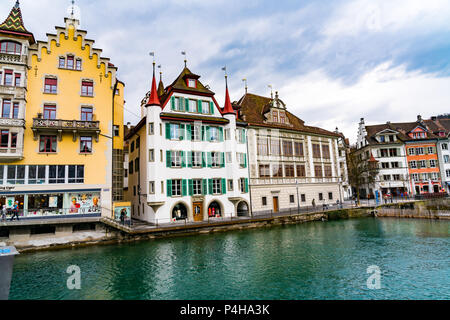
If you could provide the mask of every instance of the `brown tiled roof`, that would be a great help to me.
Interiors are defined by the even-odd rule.
[[[194,93],[200,93],[213,94],[215,93],[207,89],[198,79],[201,77],[193,73],[186,67],[185,67],[181,73],[171,85],[169,86],[167,91],[174,89],[177,90],[190,91]],[[188,87],[186,82],[186,78],[190,78],[197,79],[197,86],[196,88]]]
[[[338,137],[338,134],[321,128],[310,126],[306,126],[304,121],[286,110],[286,115],[289,121],[289,124],[273,123],[265,123],[264,113],[266,113],[273,99],[249,93],[247,93],[235,104],[241,106],[239,114],[241,119],[245,121],[250,125],[282,129],[297,131],[307,133]]]

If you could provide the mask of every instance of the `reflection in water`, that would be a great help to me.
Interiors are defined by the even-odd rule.
[[[367,218],[343,221],[321,222],[279,227],[158,240],[145,242],[19,255],[16,259],[10,299],[450,299],[449,229],[450,223],[443,221],[384,219]],[[370,290],[366,288],[367,268],[370,264],[379,266],[382,272],[382,290]],[[67,275],[66,270],[69,265],[78,265],[81,269],[82,289],[71,291],[66,288]]]

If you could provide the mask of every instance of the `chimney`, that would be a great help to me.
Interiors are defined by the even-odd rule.
[[[423,116],[419,115],[418,114],[417,119],[418,122],[422,122],[422,117]]]
[[[360,124],[364,124],[364,118],[361,118],[360,120]]]
[[[432,116],[431,119],[432,121],[436,121],[437,119],[437,117],[436,116]]]

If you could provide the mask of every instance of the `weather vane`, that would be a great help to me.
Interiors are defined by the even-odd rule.
[[[248,79],[244,78],[242,80],[245,84],[245,93],[247,94],[248,87],[247,86],[247,80]]]
[[[273,89],[272,85],[268,85],[268,86],[271,90],[271,97],[273,100]]]
[[[185,65],[186,68],[187,66],[187,62],[186,51],[182,51],[181,54],[182,55],[186,56],[185,57],[184,61]]]

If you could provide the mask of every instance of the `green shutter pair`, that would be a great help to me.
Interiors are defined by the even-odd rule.
[[[206,141],[206,128],[207,127],[203,126],[201,128],[201,139],[202,141]]]
[[[206,141],[210,141],[211,140],[210,131],[210,127],[208,126],[206,126]]]
[[[169,151],[166,151],[166,167],[170,168],[172,167],[171,164],[171,151],[167,150]]]

